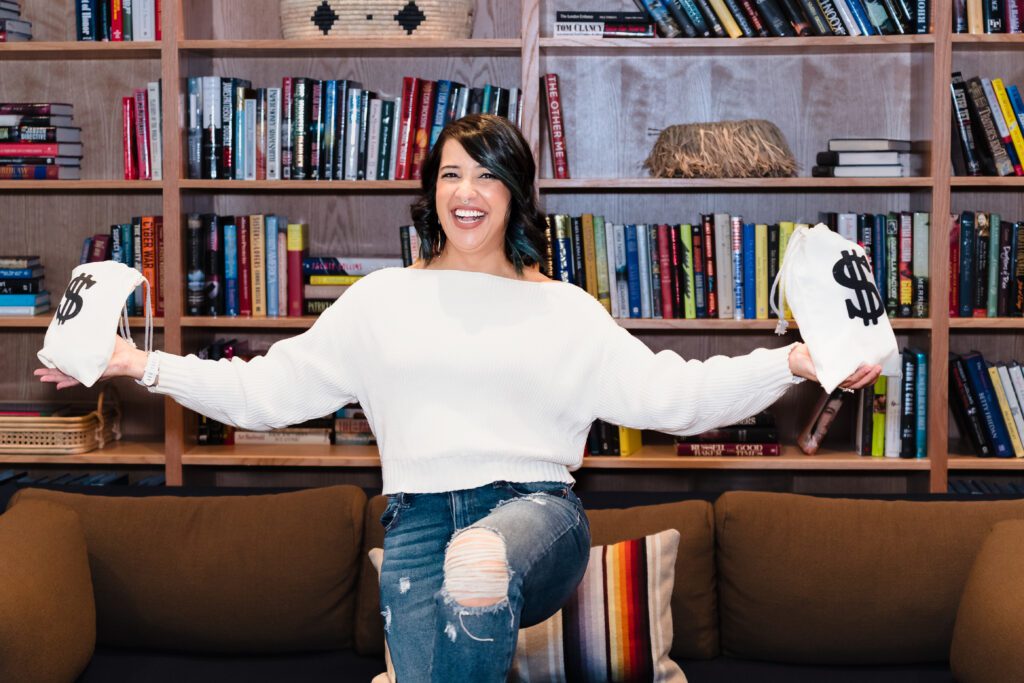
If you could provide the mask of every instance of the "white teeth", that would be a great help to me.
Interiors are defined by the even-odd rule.
[[[469,219],[471,220],[481,218],[485,215],[484,212],[469,210],[460,210],[455,211],[456,216],[461,219]]]

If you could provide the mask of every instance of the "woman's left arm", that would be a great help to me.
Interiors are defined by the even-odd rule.
[[[734,357],[715,356],[705,361],[685,360],[672,350],[655,353],[626,330],[609,320],[611,326],[603,341],[604,345],[597,371],[594,418],[633,428],[656,430],[679,436],[694,434],[733,423],[757,413],[775,402],[794,384],[804,380],[794,374],[790,364],[790,353],[801,346],[796,343],[776,349],[758,349],[746,355]]]

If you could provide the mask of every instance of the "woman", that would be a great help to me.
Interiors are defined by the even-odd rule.
[[[557,611],[573,592],[587,565],[590,532],[569,472],[579,466],[588,430],[595,419],[683,436],[737,421],[769,406],[800,378],[814,379],[813,365],[802,343],[733,358],[685,361],[670,350],[656,354],[614,322],[599,302],[578,287],[546,278],[539,269],[544,247],[543,218],[535,202],[533,157],[519,130],[500,117],[473,115],[447,125],[423,165],[423,195],[412,211],[421,242],[421,258],[413,267],[377,271],[356,283],[303,334],[274,344],[264,358],[211,361],[156,352],[148,356],[119,339],[106,376],[145,377],[152,390],[223,423],[264,430],[318,417],[358,399],[378,438],[387,506],[381,520],[386,529],[380,593],[387,638],[399,681],[504,681],[511,664],[518,628],[539,622]],[[861,367],[844,384],[857,389],[875,380],[879,367]],[[75,382],[57,371],[41,369],[36,374],[62,388]]]

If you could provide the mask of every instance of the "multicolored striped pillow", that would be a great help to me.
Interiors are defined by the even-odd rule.
[[[577,683],[685,683],[686,678],[679,666],[668,656],[673,634],[670,604],[674,581],[674,570],[680,535],[677,530],[671,529],[642,538],[592,548],[587,570],[575,594],[561,610],[546,621],[520,631],[511,680],[520,683],[571,681]]]

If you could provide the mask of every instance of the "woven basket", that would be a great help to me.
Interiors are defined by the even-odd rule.
[[[375,38],[462,39],[471,37],[475,0],[279,0],[283,34],[286,39],[303,39],[332,37]]]
[[[34,417],[0,416],[0,453],[23,455],[66,455],[90,452],[121,438],[120,420],[121,416],[119,394],[109,383],[99,395],[95,407],[83,406],[72,407],[61,415],[48,417]]]
[[[790,177],[796,174],[797,164],[782,133],[775,124],[761,119],[673,125],[662,130],[644,165],[654,177],[669,178],[723,178]]]

